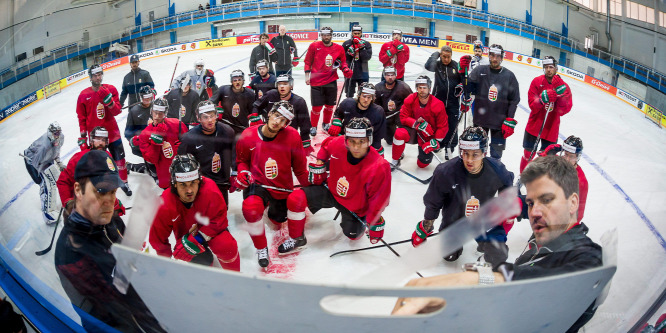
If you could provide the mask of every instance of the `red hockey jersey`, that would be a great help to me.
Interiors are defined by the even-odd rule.
[[[404,78],[405,66],[409,59],[410,53],[408,45],[404,43],[397,41],[391,41],[383,44],[380,51],[379,56],[380,61],[384,67],[392,65],[396,68],[397,74],[397,79]],[[398,45],[404,46],[402,51],[397,50]],[[389,57],[386,51],[390,50],[393,56]]]
[[[550,113],[541,133],[541,138],[551,142],[557,142],[558,132],[559,134],[560,117],[570,112],[572,105],[572,96],[569,86],[563,81],[559,75],[555,75],[549,84],[544,75],[542,75],[532,80],[528,93],[528,100],[531,111],[526,127],[526,131],[530,134],[536,137],[539,133],[546,114],[546,106],[541,101],[541,92],[546,89],[551,89],[555,90],[555,88],[562,85],[566,85],[566,90],[562,95],[558,97],[553,109]]]
[[[424,143],[423,139],[428,140],[433,138],[439,141],[443,140],[448,131],[448,119],[444,104],[438,99],[432,95],[429,95],[429,99],[425,107],[421,107],[418,96],[418,93],[413,93],[406,98],[400,112],[400,120],[403,125],[410,128],[413,128],[414,124],[419,118],[423,118],[431,127],[434,132],[433,136],[429,138],[421,138],[420,134],[418,140],[420,146]]]
[[[577,169],[577,173],[579,181],[579,192],[580,196],[579,200],[578,219],[578,224],[582,221],[584,214],[588,191],[588,182],[586,176],[579,164],[576,168]]]
[[[78,152],[73,155],[68,162],[66,168],[61,172],[59,177],[56,183],[63,207],[67,206],[66,205],[67,201],[74,199],[74,186],[75,180],[74,176],[75,170],[76,165],[83,155],[92,150],[90,149],[86,149]],[[107,151],[106,151],[109,155],[111,158],[111,154]]]
[[[85,89],[78,96],[76,111],[79,122],[80,132],[84,132],[88,135],[96,126],[102,126],[106,128],[109,134],[109,143],[113,142],[121,138],[119,128],[114,117],[121,113],[121,104],[120,104],[117,90],[114,86],[107,84],[101,84],[112,94],[113,106],[109,108],[102,103],[104,96],[100,96],[98,92],[93,91],[91,86]]]
[[[382,213],[389,203],[391,188],[391,172],[389,163],[371,146],[368,153],[361,162],[355,165],[350,164],[347,159],[348,150],[345,145],[345,136],[340,136],[331,140],[319,150],[317,158],[329,162],[330,175],[328,177],[327,182],[329,189],[338,203],[361,217],[365,216],[368,225],[375,225]]]
[[[172,246],[168,240],[173,231],[177,242],[188,233],[193,224],[197,224],[200,232],[210,237],[215,237],[228,227],[227,212],[227,206],[221,193],[216,184],[206,177],[202,177],[198,192],[192,205],[189,209],[183,204],[178,195],[173,193],[170,188],[165,190],[161,196],[163,201],[158,210],[150,229],[149,242],[159,255],[171,257],[172,253]],[[199,219],[208,219],[209,225],[204,225],[197,221],[197,214]]]
[[[265,140],[259,132],[264,125],[252,127],[244,130],[237,144],[236,150],[237,170],[239,174],[244,171],[250,171],[255,183],[286,189],[293,189],[294,185],[292,173],[292,169],[300,184],[308,185],[308,172],[306,166],[307,161],[300,136],[297,130],[289,126],[285,127],[271,140]],[[286,199],[289,193],[287,192],[268,189],[274,199]]]
[[[147,126],[141,133],[139,137],[139,146],[144,159],[148,162],[156,166],[159,185],[160,188],[166,188],[170,186],[170,175],[169,168],[173,159],[177,152],[178,147],[180,143],[179,139],[181,135],[188,131],[186,125],[177,119],[169,118],[165,118],[164,122],[167,126],[166,132],[159,132],[156,126],[152,124]],[[156,145],[149,139],[153,133],[163,136],[163,145]]]
[[[337,70],[333,66],[338,60],[340,64],[339,70],[344,70],[347,66],[345,58],[345,52],[341,45],[334,43],[327,47],[322,41],[314,41],[309,47],[304,62],[304,68],[306,73],[310,72],[310,86],[321,86],[337,80],[338,78]]]

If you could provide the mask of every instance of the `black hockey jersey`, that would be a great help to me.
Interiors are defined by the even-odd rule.
[[[291,97],[288,101],[294,108],[295,114],[290,126],[298,130],[302,141],[310,140],[309,134],[311,126],[309,112],[306,102],[303,98],[291,92]],[[253,113],[257,113],[261,115],[267,120],[268,113],[272,108],[274,103],[280,100],[279,92],[276,90],[270,90],[263,97],[254,102],[253,107]]]
[[[200,101],[200,97],[194,89],[190,89],[186,95],[182,96],[182,89],[173,89],[168,93],[166,97],[169,107],[167,115],[168,118],[180,119],[184,123],[189,125],[190,124],[197,123],[196,112],[197,107]]]
[[[232,124],[231,126],[236,134],[240,134],[243,130],[249,126],[249,116],[252,111],[252,106],[255,100],[255,94],[252,89],[244,87],[242,91],[238,93],[234,92],[231,85],[225,85],[220,87],[210,100],[212,101],[215,106],[221,105],[224,111],[223,118],[225,120]]]
[[[403,81],[395,81],[395,84],[392,89],[386,88],[386,83],[382,80],[375,86],[376,98],[374,103],[380,106],[384,110],[386,117],[399,112],[403,104],[406,97],[413,93],[413,92],[409,85]],[[396,117],[400,116],[393,116]]]
[[[178,154],[192,154],[200,164],[201,173],[205,176],[213,180],[217,185],[229,185],[230,171],[235,160],[233,145],[235,134],[231,126],[218,122],[217,121],[215,133],[208,135],[204,134],[201,125],[195,126],[181,137],[181,143],[178,149]]]
[[[340,104],[338,108],[335,112],[334,117],[342,119],[343,127],[341,133],[344,134],[344,128],[353,117],[365,117],[369,119],[373,127],[373,140],[372,145],[378,152],[382,150],[381,140],[386,136],[386,119],[383,110],[377,105],[372,102],[367,110],[360,110],[357,106],[357,101],[353,98],[345,98]]]
[[[489,65],[480,65],[471,72],[468,79],[472,94],[475,94],[474,107],[474,124],[496,130],[500,130],[505,119],[508,118],[515,118],[515,114],[517,106],[520,101],[520,95],[518,82],[514,74],[508,69],[503,67],[499,70],[492,70]]]
[[[261,76],[257,75],[253,78],[249,85],[255,92],[255,99],[259,99],[263,97],[268,91],[275,89],[276,78],[275,75],[269,73],[268,78],[264,80]]]
[[[145,107],[141,104],[138,104],[132,107],[131,107],[128,113],[124,135],[128,141],[131,141],[133,137],[139,135],[143,129],[147,128],[148,121],[151,117],[151,111],[152,103],[150,107]]]

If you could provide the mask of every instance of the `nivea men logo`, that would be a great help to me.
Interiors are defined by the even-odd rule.
[[[428,46],[437,47],[439,42],[435,39],[426,38],[420,37],[407,36],[403,36],[402,38],[402,42],[405,43],[417,45]]]

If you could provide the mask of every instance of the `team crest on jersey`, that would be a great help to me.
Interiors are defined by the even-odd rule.
[[[97,118],[100,119],[104,119],[105,115],[105,109],[102,103],[98,103],[97,108],[96,106],[96,110]]]
[[[274,179],[277,178],[278,174],[278,167],[277,163],[274,159],[270,158],[269,157],[265,164],[265,174],[266,178],[270,179]]]
[[[162,147],[163,155],[167,158],[169,159],[173,157],[173,149],[171,145],[168,141],[164,141],[164,143]]]
[[[112,161],[108,156],[106,159],[107,166],[111,171],[115,171],[115,167]]]
[[[221,162],[220,155],[216,152],[213,157],[212,162],[212,171],[213,173],[217,173],[220,171],[221,167]]]
[[[182,105],[181,104],[180,113],[180,117],[183,118],[185,117],[186,111],[185,107]]]
[[[396,104],[393,100],[389,100],[388,105],[388,110],[390,111],[394,111],[396,108]]]
[[[480,203],[478,199],[473,196],[467,201],[466,205],[465,214],[468,217],[474,213],[474,212],[478,211],[480,207]]]
[[[235,103],[233,107],[232,108],[232,116],[237,118],[240,112],[240,108],[238,104],[239,103]]]
[[[498,91],[497,87],[493,84],[489,89],[488,95],[488,99],[493,102],[497,100],[498,95]]]
[[[258,92],[258,98],[262,98],[263,97],[263,93],[260,89]]]
[[[201,81],[197,81],[196,84],[196,89],[199,90],[200,90],[202,86]]]
[[[345,198],[349,191],[349,183],[344,175],[343,177],[339,178],[336,185],[336,190],[338,195]]]
[[[333,57],[329,54],[328,54],[325,59],[325,65],[328,67],[332,67],[333,61]]]

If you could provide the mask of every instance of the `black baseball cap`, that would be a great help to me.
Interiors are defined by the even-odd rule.
[[[130,57],[130,63],[133,62],[138,62],[139,60],[139,56],[135,54],[131,56]]]
[[[91,150],[82,156],[78,163],[76,165],[74,175],[75,180],[87,177],[99,193],[106,193],[124,185],[119,176],[117,166],[106,151],[98,150]]]

